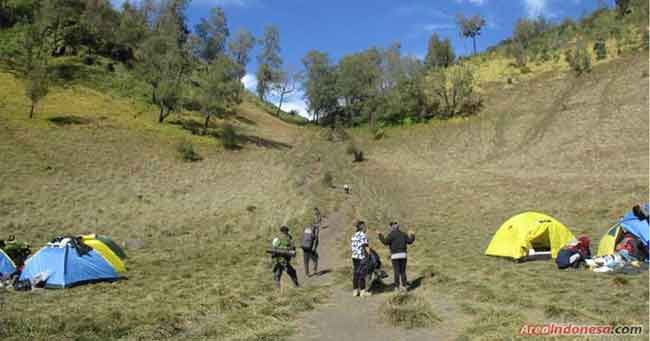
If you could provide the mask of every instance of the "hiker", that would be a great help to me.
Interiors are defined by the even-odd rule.
[[[575,268],[579,268],[587,259],[591,259],[590,245],[591,241],[589,237],[585,235],[580,235],[577,240],[573,240],[568,244],[560,249],[556,258],[556,262],[558,269],[565,269],[570,267]]]
[[[368,240],[366,233],[366,225],[364,221],[358,221],[355,225],[356,231],[351,239],[351,244],[353,271],[353,296],[371,296],[370,292],[366,290],[365,275],[363,264],[369,254]]]
[[[301,240],[301,247],[303,251],[304,267],[306,276],[311,277],[309,270],[309,264],[312,260],[314,264],[314,276],[318,270],[318,262],[319,256],[317,252],[317,249],[319,241],[319,232],[320,228],[318,224],[312,224],[304,229],[303,234]]]
[[[407,258],[407,245],[412,244],[415,240],[415,234],[410,230],[408,234],[401,231],[400,226],[397,222],[391,222],[389,225],[390,232],[386,238],[380,231],[377,231],[379,239],[383,244],[389,246],[394,273],[394,285],[396,291],[408,291],[408,284],[406,272]]]
[[[320,211],[316,206],[313,211],[314,217],[314,224],[318,224],[320,228],[320,224],[322,223],[322,216]]]
[[[273,269],[274,279],[276,283],[276,287],[280,288],[282,274],[285,270],[290,277],[296,287],[300,287],[299,286],[296,270],[291,266],[291,258],[295,257],[295,247],[292,236],[289,233],[289,228],[284,224],[280,229],[281,234],[272,241],[272,249],[268,252],[272,254],[272,259],[275,263]]]
[[[344,190],[346,194],[350,194],[350,190],[351,190],[350,186],[347,184],[344,185]]]

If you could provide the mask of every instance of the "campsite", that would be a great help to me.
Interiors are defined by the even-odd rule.
[[[592,257],[614,255],[626,235],[648,252],[648,220],[639,215],[649,203],[650,149],[648,3],[634,0],[622,9],[619,1],[547,3],[548,22],[525,12],[527,2],[457,1],[433,5],[429,2],[360,4],[270,4],[265,1],[220,2],[217,10],[199,1],[24,1],[0,2],[0,284],[0,340],[507,340],[519,337],[526,326],[640,327],[640,334],[583,336],[595,340],[648,339],[650,313],[647,257],[600,274],[584,264],[578,268],[558,269],[556,256],[583,235],[590,237]],[[351,242],[357,221],[366,221],[368,245],[377,253],[387,276],[373,283],[371,296],[353,296]],[[408,246],[408,288],[402,292],[393,286],[392,253],[375,232],[389,234],[391,221],[416,237]],[[276,288],[271,252],[284,225],[299,249],[291,254],[300,287],[285,274]],[[321,212],[318,270],[307,277],[299,244],[305,228],[314,222],[314,207]],[[482,34],[462,36],[459,13],[483,18]],[[460,78],[467,102],[446,104],[444,94]],[[272,77],[279,57],[283,76],[295,66],[295,83]],[[249,42],[249,56],[239,60],[233,51]],[[227,24],[230,32],[217,44],[219,29]],[[416,34],[408,30],[420,19],[423,25]],[[552,335],[549,339],[576,339],[576,335]],[[310,15],[286,18],[292,12]]]

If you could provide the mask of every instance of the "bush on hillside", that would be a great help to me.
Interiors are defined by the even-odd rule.
[[[184,141],[180,143],[179,144],[177,148],[177,149],[181,156],[183,160],[189,162],[193,162],[202,160],[202,157],[195,151],[193,146],[189,141]]]
[[[364,161],[364,156],[363,152],[359,146],[355,143],[354,142],[350,142],[347,147],[345,152],[349,155],[354,155],[354,162],[360,162]]]
[[[594,44],[593,49],[597,60],[603,60],[607,58],[607,52],[606,41],[603,39],[598,39]]]
[[[326,187],[334,187],[333,184],[333,178],[332,174],[328,171],[326,172],[325,172],[323,177],[322,182]]]
[[[225,148],[230,150],[237,149],[238,145],[238,135],[234,126],[230,124],[225,124],[223,127],[221,135],[220,135],[222,143]]]
[[[477,92],[477,79],[475,70],[466,65],[461,64],[452,66],[446,69],[437,69],[430,73],[428,80],[428,85],[432,100],[439,109],[436,116],[443,118],[450,118],[456,116],[474,114],[479,107],[480,109],[481,99]],[[466,111],[471,108],[473,111]]]
[[[591,54],[584,45],[585,45],[580,39],[576,43],[574,51],[570,49],[566,51],[565,58],[567,62],[570,66],[576,73],[578,75],[591,71]]]

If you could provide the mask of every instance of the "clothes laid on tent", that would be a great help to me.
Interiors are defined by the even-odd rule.
[[[50,243],[41,249],[26,261],[25,266],[18,281],[32,281],[37,277],[44,279],[46,288],[67,288],[76,285],[87,283],[103,281],[114,281],[119,279],[118,271],[97,251],[89,247],[83,247],[78,238],[59,238],[56,242]]]
[[[525,212],[512,217],[502,224],[493,237],[485,252],[486,255],[512,258],[516,260],[522,260],[528,255],[530,250],[550,250],[551,258],[556,258],[559,250],[565,245],[575,238],[571,231],[558,221],[550,216],[541,213],[533,212]]]
[[[124,252],[116,243],[106,236],[92,234],[90,235],[81,235],[81,241],[102,255],[104,259],[110,263],[117,272],[122,273],[126,272],[126,267],[123,260],[127,257]]]
[[[611,227],[601,239],[598,249],[597,256],[612,255],[616,250],[616,246],[623,238],[626,233],[633,235],[638,239],[642,250],[645,254],[645,261],[648,262],[648,253],[650,230],[649,222],[647,217],[640,216],[632,210],[626,213],[615,225]],[[649,203],[647,203],[639,207],[647,212],[650,207]]]
[[[12,274],[16,271],[16,266],[10,257],[1,249],[0,250],[0,278],[3,278],[8,276]]]

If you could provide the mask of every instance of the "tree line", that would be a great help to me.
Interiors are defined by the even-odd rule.
[[[124,3],[120,9],[114,9],[108,0],[0,0],[0,30],[17,32],[13,40],[0,42],[0,59],[20,71],[26,82],[26,95],[31,100],[30,117],[34,114],[38,102],[48,93],[50,76],[49,64],[53,58],[64,55],[83,55],[90,60],[95,56],[101,56],[123,64],[148,85],[150,92],[150,101],[158,107],[157,121],[163,123],[169,115],[183,108],[189,108],[203,113],[205,130],[211,118],[228,116],[241,103],[244,90],[241,80],[257,46],[256,94],[264,103],[272,97],[280,99],[276,109],[278,115],[285,98],[300,88],[314,122],[326,126],[368,124],[374,127],[379,123],[392,124],[471,114],[480,108],[481,100],[476,91],[477,73],[473,68],[456,56],[450,40],[433,33],[428,40],[426,56],[422,60],[402,53],[400,42],[386,47],[373,47],[343,56],[336,63],[325,51],[311,50],[302,59],[301,71],[285,67],[281,55],[280,32],[275,26],[267,26],[259,39],[246,29],[231,33],[224,10],[216,6],[190,30],[185,14],[191,0],[144,0]],[[524,68],[530,59],[546,60],[562,46],[562,39],[572,39],[576,25],[571,22],[555,25],[541,17],[534,19],[520,19],[514,29],[513,36],[487,51],[503,46],[517,66]],[[458,14],[456,20],[459,35],[472,40],[473,53],[477,54],[477,41],[486,26],[486,20],[479,15],[469,16]],[[620,17],[631,16],[634,8],[641,7],[640,14],[647,13],[647,2],[636,0],[617,0],[613,13]],[[590,58],[583,50],[567,51],[566,60],[582,71]],[[594,27],[607,27],[609,31],[596,33],[604,36],[617,33],[617,20],[608,25],[599,23]],[[604,44],[599,44],[596,53],[603,55]]]
[[[264,100],[270,92],[280,89],[286,93],[288,89],[286,75],[280,70],[281,64],[278,29],[272,26],[267,27],[262,38],[258,39],[245,28],[231,34],[223,8],[216,7],[191,30],[185,15],[190,0],[145,0],[134,2],[125,1],[119,9],[114,8],[108,0],[0,0],[0,30],[14,33],[0,45],[0,60],[17,70],[26,81],[26,95],[31,100],[30,117],[34,114],[38,102],[47,95],[51,78],[50,64],[54,58],[66,55],[83,55],[85,61],[100,56],[122,63],[149,86],[151,102],[159,108],[158,121],[162,123],[171,113],[188,106],[201,112],[205,117],[206,129],[211,117],[222,117],[232,112],[242,100],[244,90],[241,80],[252,57],[253,48],[260,46],[257,94]]]

